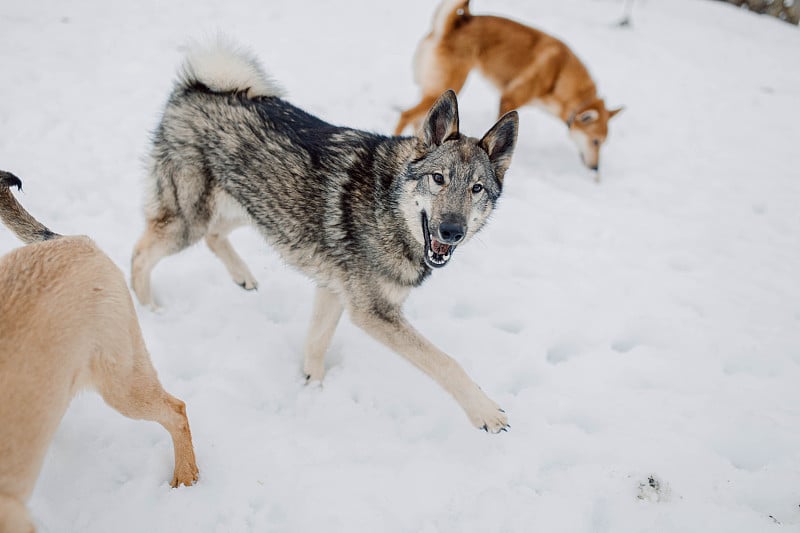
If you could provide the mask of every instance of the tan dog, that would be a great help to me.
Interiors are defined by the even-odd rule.
[[[501,92],[499,115],[527,104],[540,106],[565,122],[586,166],[596,171],[599,165],[599,151],[607,136],[609,119],[622,109],[607,110],[603,100],[597,96],[596,86],[584,65],[563,42],[540,31],[508,19],[492,16],[472,16],[469,10],[469,0],[444,0],[439,6],[434,17],[432,30],[419,44],[414,57],[415,80],[422,90],[421,102],[402,113],[394,133],[400,135],[409,123],[416,128],[436,98],[446,89],[460,90],[471,70],[477,67]]]
[[[190,485],[197,480],[198,472],[184,403],[164,391],[148,356],[128,289],[121,271],[87,236],[62,237],[51,232],[28,214],[16,201],[9,190],[12,185],[21,188],[21,181],[10,173],[0,171],[0,218],[27,245],[0,258],[0,531],[12,533],[34,531],[25,503],[32,492],[48,446],[72,398],[78,390],[87,387],[95,388],[109,405],[130,418],[157,421],[169,431],[173,439],[175,463],[171,486]]]

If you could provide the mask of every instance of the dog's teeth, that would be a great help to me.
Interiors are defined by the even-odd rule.
[[[432,250],[428,250],[428,254],[429,258],[433,259],[433,252]]]
[[[443,259],[446,261],[449,260],[450,256],[449,252],[448,254],[443,255]]]

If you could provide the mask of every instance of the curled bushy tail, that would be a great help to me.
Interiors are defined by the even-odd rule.
[[[436,10],[433,21],[432,33],[436,39],[440,39],[446,34],[453,30],[457,23],[463,18],[467,18],[470,16],[469,9],[469,0],[442,0]]]
[[[0,171],[0,218],[5,225],[15,233],[20,240],[27,244],[56,238],[60,236],[54,233],[31,216],[17,201],[11,192],[10,187],[16,187],[21,191],[22,183],[18,177],[6,171]]]
[[[283,96],[283,91],[265,72],[256,57],[250,52],[223,35],[219,35],[208,43],[194,43],[190,44],[179,74],[179,84],[188,87],[198,83],[203,85],[214,92],[230,92],[243,93],[250,98],[265,96]]]

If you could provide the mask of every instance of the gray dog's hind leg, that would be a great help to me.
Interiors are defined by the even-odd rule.
[[[234,249],[227,237],[233,229],[240,227],[243,223],[231,220],[223,219],[218,219],[212,222],[206,234],[205,239],[209,248],[224,264],[235,283],[247,290],[253,290],[257,289],[258,285],[257,281],[244,262]]]
[[[152,296],[150,279],[152,270],[160,260],[169,255],[177,253],[190,245],[192,241],[186,238],[187,232],[182,220],[177,217],[164,216],[159,220],[149,220],[144,233],[135,246],[132,259],[131,274],[131,285],[141,305],[155,307],[155,303]]]

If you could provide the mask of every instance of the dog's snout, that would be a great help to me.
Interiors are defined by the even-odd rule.
[[[445,220],[439,226],[439,235],[443,243],[450,244],[458,244],[464,239],[466,232],[465,224],[460,221],[454,220]]]

